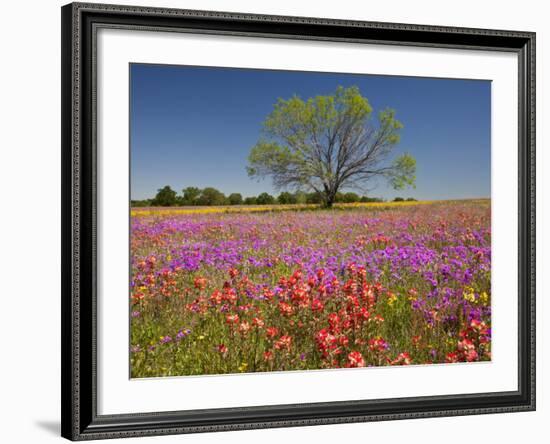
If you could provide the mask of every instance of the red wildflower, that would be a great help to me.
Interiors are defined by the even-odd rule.
[[[458,353],[454,352],[449,352],[446,356],[446,362],[449,363],[455,363],[459,362],[459,360]]]
[[[381,337],[379,336],[377,337],[369,340],[368,343],[369,349],[372,351],[378,352],[382,352],[389,348],[389,346],[385,340]]]
[[[357,311],[356,316],[358,319],[367,320],[369,319],[370,315],[370,314],[366,307],[362,307]]]
[[[293,306],[285,302],[281,301],[280,303],[279,301],[279,309],[281,313],[282,314],[288,316],[292,315],[294,311]]]
[[[475,319],[473,319],[470,324],[471,328],[473,328],[478,334],[483,335],[487,335],[489,331],[487,326],[485,322]]]
[[[202,277],[196,277],[194,281],[194,287],[197,289],[202,290],[206,287],[207,283],[207,282],[206,278]]]
[[[239,328],[238,329],[241,334],[246,335],[249,331],[251,327],[249,322],[247,321],[243,321],[239,326]]]
[[[341,335],[338,339],[338,341],[340,345],[345,347],[346,346],[349,344],[349,340],[347,336],[343,335]]]
[[[237,297],[235,289],[227,287],[224,287],[223,294],[223,299],[231,304],[236,304],[238,298]]]
[[[277,341],[275,341],[274,345],[275,349],[280,350],[285,349],[288,351],[290,351],[292,339],[291,336],[286,335],[282,335]]]
[[[131,297],[134,304],[138,303],[142,300],[144,299],[144,294],[139,292],[140,293],[133,293]]]
[[[265,324],[263,320],[261,318],[255,317],[254,317],[252,321],[252,325],[258,328],[263,328],[264,324]]]
[[[268,327],[266,330],[266,334],[268,338],[272,339],[276,336],[278,335],[278,329],[275,327]]]
[[[226,323],[231,324],[235,324],[239,322],[239,318],[238,314],[234,314],[232,315],[227,315],[226,318]]]
[[[372,321],[376,323],[377,324],[382,324],[384,322],[384,318],[383,317],[379,315],[375,315],[374,317],[369,319],[369,321]]]
[[[274,294],[270,289],[266,288],[264,288],[263,293],[264,298],[268,300],[271,300],[273,298]]]
[[[331,333],[326,329],[322,329],[315,335],[315,339],[320,350],[325,354],[337,348],[337,338]]]
[[[330,329],[334,332],[339,330],[340,316],[339,318],[338,314],[333,312],[328,315],[328,320],[330,327]]]
[[[319,299],[313,299],[311,306],[312,311],[323,311],[324,307],[324,306],[323,302]]]
[[[410,365],[412,360],[408,352],[403,352],[398,355],[397,358],[392,361],[391,360],[391,365]]]
[[[356,351],[352,351],[347,355],[348,363],[349,367],[353,367],[355,368],[360,367],[364,367],[365,366],[365,362],[360,352]]]
[[[210,301],[215,305],[217,305],[221,304],[223,300],[223,296],[221,292],[219,290],[215,290],[210,297]]]
[[[357,268],[357,266],[355,262],[350,262],[346,267],[347,271],[352,274],[354,274]]]
[[[357,283],[355,280],[351,279],[349,279],[344,285],[342,289],[348,295],[356,292],[358,287]]]

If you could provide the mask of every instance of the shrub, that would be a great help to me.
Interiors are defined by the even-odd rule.
[[[277,199],[279,204],[296,204],[297,202],[296,196],[288,192],[281,192]]]
[[[352,203],[359,202],[360,198],[356,193],[352,192],[348,192],[343,195],[343,201],[346,203]]]
[[[269,194],[265,192],[262,192],[256,199],[256,203],[260,205],[270,205],[275,203],[275,198]]]
[[[228,198],[230,205],[239,205],[243,204],[243,198],[241,194],[239,193],[231,193]]]

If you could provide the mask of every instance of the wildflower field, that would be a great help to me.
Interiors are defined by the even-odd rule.
[[[132,378],[395,365],[487,361],[491,359],[491,257],[490,200],[464,200],[395,205],[365,204],[322,210],[309,208],[253,211],[132,210],[131,221],[130,346],[131,374]]]

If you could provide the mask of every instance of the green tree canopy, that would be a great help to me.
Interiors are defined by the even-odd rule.
[[[216,189],[212,187],[207,187],[202,190],[200,195],[197,200],[198,204],[207,206],[218,205],[224,205],[227,203],[227,199],[223,193]]]
[[[159,188],[155,197],[152,201],[152,206],[172,206],[176,204],[176,198],[177,194],[171,187],[167,185],[160,189]]]
[[[201,193],[200,189],[196,187],[186,187],[186,188],[182,190],[183,198],[183,203],[186,205],[195,205],[197,204],[197,200]]]
[[[297,199],[295,195],[291,193],[284,191],[286,192],[281,192],[278,197],[277,200],[280,204],[295,204],[297,203]]]
[[[306,203],[311,204],[319,204],[323,203],[324,197],[322,192],[315,191],[317,192],[309,193],[306,196]]]
[[[267,205],[274,204],[275,202],[275,198],[271,195],[265,192],[264,192],[259,195],[258,195],[256,199],[256,203],[260,205]]]
[[[353,203],[361,201],[359,195],[353,192],[348,192],[343,195],[343,201],[346,203]]]
[[[243,198],[241,194],[239,193],[233,193],[229,195],[228,198],[230,205],[239,205],[243,204]]]
[[[250,151],[247,170],[250,177],[256,178],[271,177],[276,188],[281,189],[287,188],[304,189],[320,194],[325,205],[331,207],[340,189],[352,188],[362,189],[369,180],[384,177],[396,190],[415,184],[416,160],[408,154],[403,154],[389,162],[389,156],[399,141],[399,133],[403,125],[395,117],[395,111],[391,109],[381,110],[375,123],[371,115],[373,110],[368,101],[355,86],[344,88],[340,86],[333,95],[313,97],[305,101],[296,96],[289,99],[279,99],[263,124],[263,136]]]

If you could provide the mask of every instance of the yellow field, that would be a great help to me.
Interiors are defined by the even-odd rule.
[[[297,210],[314,209],[320,206],[316,204],[294,204],[284,205],[280,204],[278,205],[261,205],[239,206],[221,206],[199,207],[162,207],[132,208],[131,212],[131,216],[147,216],[161,213],[165,215],[205,214],[226,213],[247,213],[283,211],[292,210]],[[430,204],[438,201],[404,201],[402,202],[385,202],[363,203],[340,203],[334,204],[334,208],[373,208],[396,207],[416,205]]]
[[[131,208],[131,217],[142,216],[149,216],[158,214],[167,215],[206,214],[231,213],[256,213],[281,211],[314,209],[320,206],[316,204],[295,204],[283,205],[278,205],[223,206],[195,207],[157,207]],[[425,201],[378,202],[364,203],[335,203],[333,207],[342,209],[349,208],[368,208],[377,209],[401,207],[420,205],[427,205],[445,202],[445,201],[429,200]],[[485,199],[472,199],[471,202],[487,200]]]

